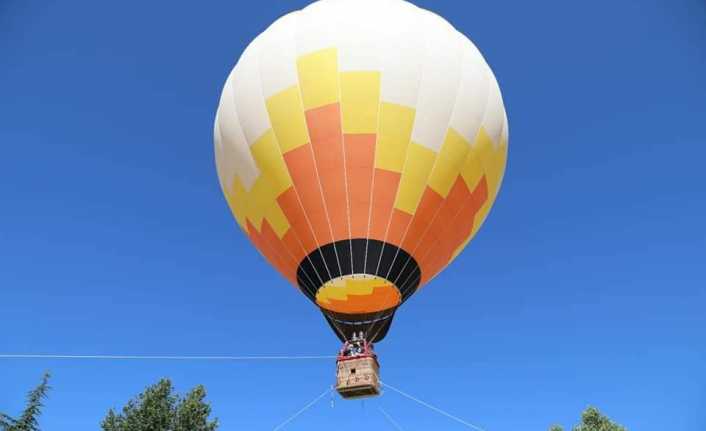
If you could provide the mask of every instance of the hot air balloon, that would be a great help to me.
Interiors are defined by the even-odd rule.
[[[504,174],[508,144],[508,125],[500,90],[493,73],[474,44],[440,16],[401,0],[321,0],[277,20],[249,44],[225,82],[214,122],[215,157],[221,188],[236,221],[267,261],[321,310],[334,333],[345,343],[338,360],[338,390],[345,396],[372,395],[378,392],[377,360],[371,345],[385,338],[397,309],[442,270],[462,251],[480,228],[494,202]]]

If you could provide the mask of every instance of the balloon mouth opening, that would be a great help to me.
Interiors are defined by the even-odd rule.
[[[304,294],[313,302],[325,309],[346,314],[372,313],[399,306],[415,292],[421,281],[421,270],[415,258],[404,249],[393,244],[369,238],[353,238],[330,243],[320,246],[300,261],[297,271],[297,283]],[[348,307],[337,302],[349,303]]]
[[[422,275],[420,267],[414,257],[404,249],[393,244],[369,238],[354,238],[329,243],[319,247],[302,259],[297,270],[297,283],[301,291],[320,308],[334,332],[344,342],[355,333],[363,331],[371,342],[382,340],[389,329],[395,312],[419,287]]]
[[[328,311],[345,314],[376,313],[389,309],[398,307],[402,301],[402,295],[397,286],[384,278],[369,274],[349,274],[332,279],[323,284],[318,290],[315,297],[317,305]]]

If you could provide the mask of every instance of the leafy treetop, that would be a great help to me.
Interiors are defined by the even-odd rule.
[[[196,386],[184,396],[175,395],[171,380],[163,379],[149,387],[137,397],[129,401],[119,414],[111,408],[101,424],[103,431],[215,431],[218,427],[218,419],[208,420],[211,413],[210,403],[205,402],[206,392],[203,386]]]
[[[573,431],[627,431],[627,429],[613,422],[608,418],[602,414],[601,414],[599,410],[593,407],[588,407],[582,414],[582,418],[581,423],[573,428]],[[563,431],[563,427],[555,425],[550,428],[550,431]]]
[[[4,413],[0,413],[0,429],[4,431],[40,431],[38,420],[43,406],[43,401],[47,396],[50,387],[48,383],[51,376],[47,371],[43,376],[40,384],[34,389],[28,393],[26,406],[20,417],[15,419]]]

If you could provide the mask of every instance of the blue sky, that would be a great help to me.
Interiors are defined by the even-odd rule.
[[[458,260],[402,308],[387,339],[378,346],[384,380],[491,431],[547,429],[551,423],[573,424],[584,407],[593,403],[633,431],[706,429],[706,312],[706,202],[704,198],[706,146],[706,5],[702,0],[490,1],[483,2],[427,0],[416,3],[444,16],[475,41],[494,70],[503,89],[512,135],[504,188],[485,227]],[[279,15],[304,5],[305,1],[210,2],[124,1],[120,2],[3,0],[0,4],[0,173],[0,353],[133,354],[332,354],[339,344],[317,311],[265,263],[234,225],[218,186],[212,154],[212,122],[222,84],[245,45]],[[171,377],[180,391],[202,382],[225,430],[270,430],[331,384],[335,365],[329,361],[273,363],[191,362],[92,362],[45,360],[0,360],[0,410],[15,413],[44,370],[51,370],[53,389],[42,419],[45,430],[93,430],[110,406],[118,406],[161,376]],[[284,429],[305,430],[393,429],[379,411],[380,406],[406,430],[452,430],[464,428],[389,391],[378,400],[318,404]]]

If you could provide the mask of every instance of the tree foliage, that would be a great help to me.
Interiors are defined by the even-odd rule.
[[[141,394],[127,403],[120,413],[110,410],[101,424],[103,431],[215,431],[218,427],[217,419],[209,420],[211,409],[210,405],[205,401],[206,393],[204,387],[199,385],[183,396],[175,395],[171,380],[163,379],[154,385],[150,386]]]
[[[573,428],[572,431],[627,431],[627,429],[613,422],[608,418],[602,414],[601,414],[599,410],[593,407],[588,407],[582,414],[581,423]],[[550,428],[550,431],[563,431],[563,427],[555,425]]]
[[[46,399],[50,387],[48,383],[50,376],[48,372],[43,375],[41,383],[27,394],[27,403],[25,408],[21,415],[15,419],[4,413],[0,413],[0,428],[4,431],[39,431],[39,426],[38,419],[41,414],[41,410],[43,406],[43,400]]]

